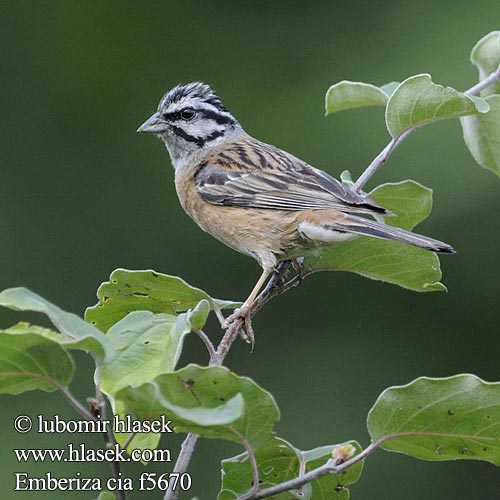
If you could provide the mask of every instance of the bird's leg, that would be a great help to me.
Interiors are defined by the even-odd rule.
[[[252,303],[249,310],[249,314],[245,316],[245,327],[239,332],[243,340],[251,342],[253,348],[255,336],[254,334],[251,320],[255,307],[264,295],[271,293],[274,288],[283,284],[285,276],[292,262],[291,260],[284,260],[286,261],[281,261],[272,274],[266,285],[256,297]]]
[[[299,279],[298,284],[300,284],[301,283],[303,279],[305,274],[304,267],[304,259],[305,258],[302,257],[294,259],[293,258],[292,262],[294,269],[296,272]]]
[[[249,307],[253,302],[257,296],[266,281],[268,277],[271,273],[271,270],[267,269],[264,269],[260,277],[249,296],[246,300],[242,308],[245,308],[245,306]]]
[[[264,268],[262,274],[250,294],[241,307],[235,310],[225,321],[224,327],[226,328],[237,319],[242,318],[245,320],[245,328],[247,339],[253,346],[254,342],[254,335],[251,320],[252,306],[257,296],[267,279],[272,270],[273,269]]]
[[[284,282],[284,278],[286,275],[292,262],[291,260],[285,260],[280,262],[274,271],[269,281],[264,289],[257,298],[258,299],[265,294],[271,292],[273,288],[281,286]]]

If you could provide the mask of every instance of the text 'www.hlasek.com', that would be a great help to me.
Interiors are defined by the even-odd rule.
[[[85,443],[69,443],[61,448],[19,448],[13,449],[14,456],[19,464],[38,463],[51,464],[68,463],[105,462],[110,463],[139,462],[146,463],[153,462],[172,463],[172,455],[170,449],[133,448],[134,438],[146,433],[160,434],[173,432],[173,422],[161,416],[155,420],[133,420],[130,416],[120,417],[116,414],[112,420],[65,420],[56,415],[50,419],[40,415],[33,418],[26,415],[20,415],[14,419],[14,428],[19,434],[36,433],[51,435],[56,434],[99,434],[120,436],[119,443],[111,444],[102,449],[89,448]],[[42,474],[33,475],[23,470],[14,473],[14,491],[20,491],[124,491],[179,490],[186,491],[191,488],[192,480],[188,473],[168,473],[144,472],[135,477],[130,477],[121,471],[111,475],[111,467],[109,477],[89,477],[75,469],[73,473],[63,477],[49,470]]]

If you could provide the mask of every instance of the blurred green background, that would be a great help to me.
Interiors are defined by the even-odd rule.
[[[80,314],[96,301],[95,291],[116,267],[155,270],[179,276],[220,298],[243,299],[261,272],[255,262],[228,249],[197,228],[178,206],[168,155],[159,141],[134,132],[155,108],[163,93],[178,83],[199,79],[211,84],[250,134],[279,146],[336,175],[349,168],[356,177],[388,141],[381,109],[354,110],[324,118],[323,99],[329,85],[345,78],[380,84],[428,71],[436,81],[463,90],[476,83],[476,71],[468,61],[470,49],[482,35],[499,28],[499,0],[395,2],[131,1],[11,1],[0,2],[1,100],[2,115],[0,205],[0,288],[25,285],[66,309]],[[354,438],[367,445],[366,414],[381,391],[389,385],[404,384],[421,375],[445,376],[468,371],[490,381],[499,380],[499,234],[500,180],[474,163],[462,140],[459,121],[445,121],[415,132],[398,150],[369,185],[412,178],[434,189],[434,211],[418,230],[454,245],[458,254],[441,258],[447,293],[418,294],[349,274],[325,273],[308,278],[302,286],[273,301],[256,318],[257,347],[253,354],[239,341],[226,361],[235,372],[251,377],[274,394],[282,411],[278,434],[304,449]],[[352,488],[352,499],[498,499],[500,494],[500,473],[493,465],[473,462],[429,463],[380,451],[368,459],[361,481]],[[11,448],[63,448],[70,440],[100,446],[100,436],[14,434],[11,423],[17,414],[76,416],[58,394],[34,392],[0,398],[0,417],[3,431],[0,478],[3,498],[93,499],[91,492],[13,493],[13,472],[45,473],[109,477],[106,464],[17,464]],[[242,451],[234,444],[204,440],[197,450],[192,465],[193,493],[202,500],[214,498],[219,486],[219,460]],[[76,355],[79,370],[72,389],[83,400],[91,394],[92,364],[87,356]],[[206,362],[202,344],[193,336],[187,340],[183,361]],[[0,323],[4,327],[24,318],[43,324],[43,318],[1,310]],[[160,463],[145,469],[140,465],[124,467],[125,475],[135,478],[145,470],[171,470]],[[134,492],[129,498],[159,499],[163,494]],[[160,446],[176,448],[179,438],[167,437]]]

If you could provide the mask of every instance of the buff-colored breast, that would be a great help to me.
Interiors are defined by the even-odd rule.
[[[213,205],[203,200],[197,191],[192,176],[187,172],[181,172],[176,175],[176,189],[182,206],[185,211],[202,229],[230,247],[240,252],[254,257],[265,252],[272,252],[280,260],[283,253],[292,246],[300,245],[301,238],[297,230],[296,213],[283,211]]]

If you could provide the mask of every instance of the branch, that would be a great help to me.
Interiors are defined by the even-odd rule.
[[[354,184],[353,189],[357,191],[361,190],[367,182],[374,174],[387,160],[394,150],[410,133],[414,131],[418,127],[414,127],[408,129],[402,134],[397,138],[393,138],[386,146],[369,165]]]
[[[264,498],[281,492],[299,488],[304,484],[327,474],[336,474],[357,463],[371,453],[389,437],[380,440],[370,445],[358,455],[340,465],[335,463],[332,458],[325,465],[301,475],[297,478],[266,489],[255,492],[251,491],[236,500],[250,500]],[[310,273],[296,276],[287,282],[283,281],[292,261],[282,261],[269,281],[266,287],[257,298],[252,313],[252,317],[272,298],[283,293],[300,284],[301,280]],[[210,354],[210,366],[221,366],[244,323],[244,319],[240,318],[232,323],[225,333],[216,350],[206,334],[202,332],[196,332],[202,339],[207,347]],[[353,188],[358,191],[362,189],[367,182],[386,161],[401,142],[419,126],[415,126],[408,129],[396,138],[392,139],[370,164],[356,181]],[[199,436],[189,433],[183,443],[173,471],[180,473],[186,472]],[[476,95],[491,84],[500,81],[500,65],[496,71],[490,74],[486,79],[463,93],[469,95]],[[163,500],[177,500],[179,493],[168,488]],[[224,318],[220,310],[215,310],[217,317],[222,326]],[[256,474],[256,464],[251,463],[254,474],[254,487]],[[254,456],[249,452],[250,459]]]
[[[252,487],[246,495],[256,495],[259,491],[260,483],[258,467],[254,451],[247,439],[240,433],[235,429],[231,427],[231,431],[241,440],[247,452],[252,472]]]
[[[385,442],[396,437],[401,437],[405,433],[393,434],[383,437],[371,444],[357,455],[346,461],[340,463],[331,458],[323,465],[306,473],[301,474],[296,478],[289,480],[259,491],[255,493],[249,492],[237,498],[236,500],[256,500],[269,497],[287,491],[299,489],[305,484],[330,474],[334,475],[342,472],[363,460]]]
[[[96,419],[106,420],[106,402],[103,394],[101,388],[100,361],[96,359],[95,361],[96,367],[95,375],[96,383],[96,392],[95,397],[90,401],[91,405],[91,412]],[[112,448],[116,443],[112,430],[107,428],[103,435],[106,449]],[[121,476],[121,464],[116,460],[110,462],[112,473],[118,484]],[[124,490],[117,489],[115,492],[117,500],[127,500],[127,496]]]
[[[279,264],[277,271],[272,276],[265,288],[257,298],[253,313],[254,314],[266,304],[273,297],[297,285],[300,281],[292,283],[296,277],[283,285],[283,279],[291,264],[291,261],[284,261]],[[240,330],[244,323],[244,318],[237,318],[226,331],[217,348],[210,358],[210,366],[221,366]],[[173,472],[181,474],[187,471],[198,438],[197,434],[189,433],[184,440],[176,462],[173,469]],[[162,500],[178,500],[178,490],[172,491],[169,486]]]
[[[500,64],[497,69],[493,72],[485,79],[469,89],[463,93],[467,95],[477,95],[483,90],[492,84],[496,83],[496,82],[500,81]]]
[[[386,161],[399,144],[411,133],[419,127],[418,125],[409,128],[398,137],[392,139],[370,164],[356,181],[353,187],[353,190],[360,191],[368,181],[375,173]],[[494,83],[500,81],[500,64],[499,67],[484,80],[464,92],[467,96],[476,95],[489,86]]]
[[[93,421],[97,421],[97,418],[83,406],[83,404],[65,387],[63,387],[56,383],[57,388],[61,393],[76,410],[87,420]]]
[[[213,344],[210,339],[204,331],[200,329],[201,330],[194,330],[195,332],[201,339],[204,343],[206,347],[209,354],[211,360],[216,356],[216,352]]]
[[[283,280],[292,262],[289,260],[280,262],[275,272],[271,277],[266,286],[256,299],[252,308],[252,317],[270,300],[275,296],[284,292],[300,283],[300,279],[297,276],[290,281],[297,279],[294,283],[283,284]],[[211,359],[210,366],[220,366],[224,360],[244,323],[244,318],[238,318],[230,325],[219,344],[217,349],[215,358]]]
[[[446,434],[433,432],[417,431],[407,431],[403,432],[398,432],[389,434],[380,438],[371,444],[357,455],[346,461],[337,461],[330,459],[323,465],[306,473],[300,473],[298,477],[278,484],[268,488],[252,493],[252,490],[235,499],[237,500],[256,500],[268,497],[283,492],[297,489],[306,484],[329,474],[335,475],[343,472],[349,468],[363,460],[387,441],[398,438],[412,436],[447,436]]]
[[[137,436],[138,432],[136,431],[134,431],[129,434],[126,440],[121,447],[126,450],[131,444],[134,438]]]
[[[78,399],[71,393],[67,387],[61,385],[58,381],[51,377],[29,372],[26,372],[25,375],[31,377],[44,381],[54,386],[68,401],[75,410],[83,416],[86,420],[95,421],[97,420],[92,413],[88,411]],[[4,375],[18,375],[18,372],[3,372]]]
[[[173,471],[180,475],[186,472],[187,470],[199,436],[192,433],[188,433],[181,446],[181,449],[173,469]],[[171,480],[164,496],[164,500],[176,500],[178,497],[178,490],[172,490],[171,486],[175,483]]]

